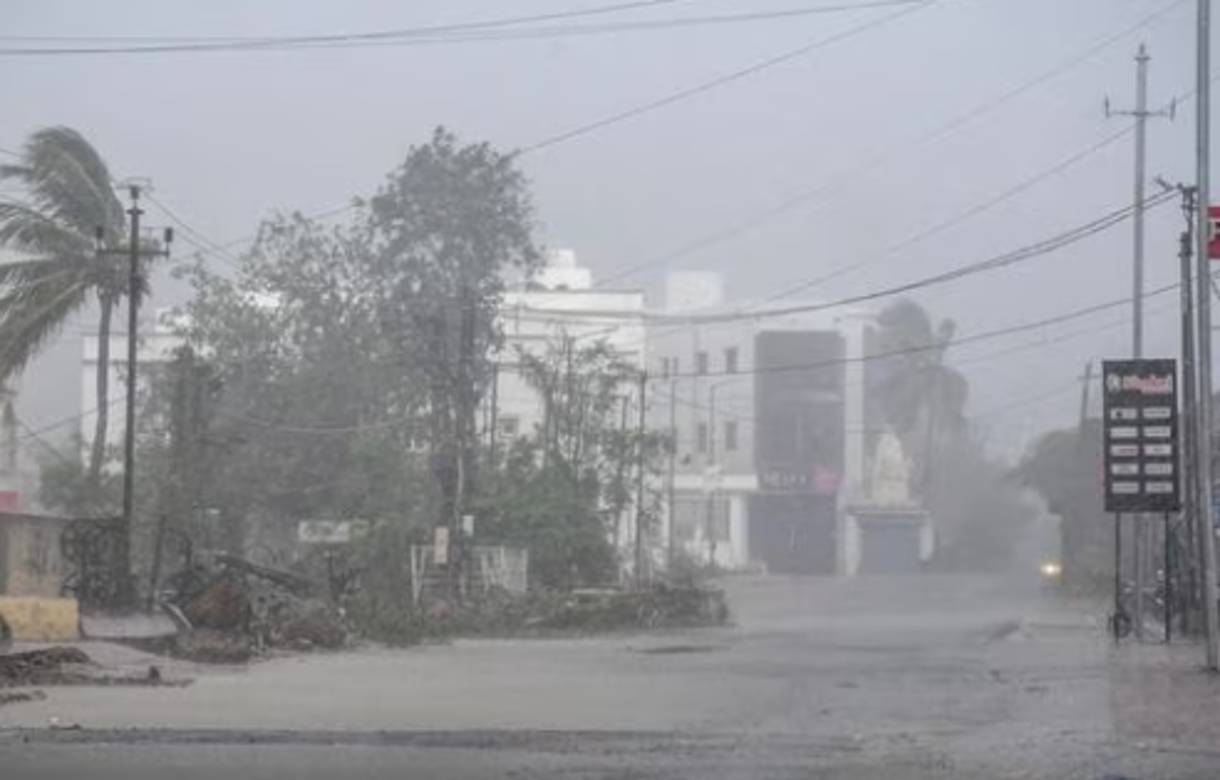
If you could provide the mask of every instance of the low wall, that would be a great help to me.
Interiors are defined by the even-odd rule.
[[[79,607],[76,599],[28,596],[0,596],[0,612],[13,634],[13,639],[27,641],[70,641],[79,638]]]

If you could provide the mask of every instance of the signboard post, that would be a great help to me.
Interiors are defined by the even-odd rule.
[[[1173,359],[1104,360],[1102,368],[1103,388],[1103,446],[1105,510],[1115,514],[1115,612],[1110,621],[1116,640],[1130,630],[1131,622],[1122,599],[1121,560],[1121,520],[1124,513],[1156,513],[1164,515],[1168,545],[1168,515],[1181,509],[1176,363]],[[1165,627],[1168,637],[1171,599],[1165,594]],[[1165,582],[1170,583],[1173,573],[1166,571]],[[1135,593],[1137,604],[1144,594]]]

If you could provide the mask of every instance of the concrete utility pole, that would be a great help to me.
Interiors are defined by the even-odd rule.
[[[140,283],[140,217],[143,213],[139,206],[140,186],[132,186],[130,190],[131,206],[128,212],[130,219],[129,256],[128,346],[127,364],[123,499],[123,539],[121,543],[121,558],[125,562],[124,582],[128,581],[130,572],[130,540],[133,523],[133,508],[135,436],[135,409],[137,385],[138,342],[137,338]]]
[[[646,372],[641,371],[639,378],[639,402],[637,440],[637,471],[635,537],[635,579],[637,587],[643,583],[645,563],[645,537],[646,515],[644,502],[645,494],[646,461],[645,438],[646,391],[648,379]]]
[[[1193,554],[1197,547],[1197,525],[1206,515],[1195,506],[1198,494],[1198,444],[1196,440],[1195,421],[1197,414],[1197,387],[1194,306],[1194,287],[1192,267],[1195,217],[1197,213],[1196,187],[1179,185],[1178,189],[1182,196],[1182,207],[1185,219],[1185,227],[1180,237],[1180,295],[1183,419],[1182,424],[1183,482],[1186,498],[1182,519],[1185,547],[1189,552],[1182,566],[1184,591],[1189,605],[1183,615],[1183,625],[1187,630],[1198,602],[1198,555]]]
[[[677,377],[670,379],[669,406],[669,429],[671,439],[669,445],[667,472],[667,508],[668,512],[667,531],[667,565],[672,573],[676,558],[675,542],[676,538],[675,520],[676,504],[676,468],[678,441],[677,418]]]
[[[1198,529],[1202,575],[1203,607],[1207,668],[1220,672],[1220,637],[1218,633],[1217,586],[1212,486],[1213,474],[1212,451],[1212,377],[1209,246],[1211,235],[1209,216],[1210,190],[1209,172],[1210,154],[1210,0],[1197,0],[1196,141],[1198,228],[1196,232],[1198,361],[1198,408],[1195,423],[1198,464],[1196,475],[1200,521],[1195,524]]]
[[[1160,116],[1173,117],[1175,107],[1172,103],[1167,110],[1150,112],[1147,107],[1148,64],[1150,59],[1145,45],[1141,43],[1136,56],[1136,107],[1130,111],[1115,111],[1111,109],[1108,98],[1105,103],[1106,116],[1129,116],[1135,118],[1135,160],[1133,234],[1133,272],[1132,311],[1133,315],[1132,356],[1137,359],[1143,357],[1144,237],[1144,224],[1146,177],[1146,126],[1148,118]],[[1136,584],[1136,597],[1134,601],[1134,617],[1136,636],[1143,638],[1143,596],[1146,586],[1147,525],[1139,514],[1133,516],[1132,547]]]
[[[716,461],[715,442],[716,420],[716,391],[720,383],[713,383],[709,389],[708,455],[706,477],[708,481],[707,498],[707,512],[705,530],[708,539],[709,561],[709,566],[715,569],[716,551],[715,522],[716,492],[711,482],[715,477]]]
[[[131,205],[127,212],[130,218],[129,244],[126,248],[118,249],[99,248],[100,255],[126,255],[129,261],[128,286],[128,320],[126,378],[123,502],[120,537],[116,562],[117,598],[122,607],[132,607],[135,602],[134,582],[131,577],[131,535],[134,511],[135,441],[135,424],[138,366],[138,321],[139,299],[142,286],[141,257],[168,256],[173,237],[172,228],[167,228],[163,235],[165,249],[142,249],[140,245],[140,218],[144,213],[138,204],[142,189],[137,183],[129,186]],[[99,243],[105,234],[99,225],[96,232]]]

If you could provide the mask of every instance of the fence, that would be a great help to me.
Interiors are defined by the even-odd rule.
[[[463,569],[460,584],[463,594],[485,594],[494,589],[499,589],[516,594],[523,594],[528,587],[529,549],[500,546],[474,546],[466,549],[467,564]],[[435,563],[435,548],[430,545],[413,545],[410,551],[410,566],[412,599],[417,605],[425,593],[445,593],[447,589],[448,566]]]

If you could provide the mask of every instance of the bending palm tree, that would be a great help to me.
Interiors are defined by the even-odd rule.
[[[96,486],[104,459],[109,408],[108,389],[110,328],[114,308],[126,292],[123,259],[96,252],[96,231],[100,228],[103,242],[116,246],[124,239],[125,213],[112,188],[108,169],[97,151],[76,131],[63,126],[36,131],[26,143],[19,164],[0,166],[0,179],[10,179],[22,185],[28,194],[27,202],[0,201],[0,245],[12,250],[16,258],[0,264],[0,384],[21,371],[35,355],[55,337],[73,314],[84,308],[95,294],[99,307],[96,425],[89,464],[90,481]]]

